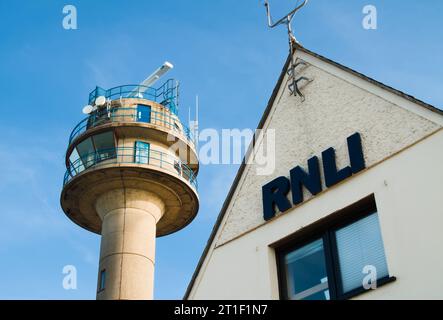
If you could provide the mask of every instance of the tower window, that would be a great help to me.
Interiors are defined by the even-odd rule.
[[[105,289],[106,277],[106,270],[104,269],[100,272],[99,281],[99,288],[98,290],[99,292],[104,290]]]
[[[116,155],[114,133],[111,131],[108,131],[95,135],[86,139],[77,145],[70,156],[70,160],[72,164],[72,168],[75,173],[78,173],[100,162],[105,160],[114,159]]]
[[[177,173],[181,175],[182,167],[181,162],[179,161],[174,160],[174,167],[177,172]]]
[[[135,162],[141,164],[149,164],[150,150],[150,144],[145,142],[140,141],[136,141],[135,144],[135,154],[134,152],[135,158]]]
[[[115,144],[114,135],[112,131],[109,131],[102,133],[92,136],[96,152],[96,162],[99,162],[115,158],[116,156]]]

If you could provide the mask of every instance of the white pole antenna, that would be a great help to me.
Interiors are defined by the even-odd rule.
[[[198,122],[199,104],[199,99],[198,95],[196,95],[195,106],[195,120],[189,122],[190,129],[192,133],[196,147],[198,148],[199,123]]]
[[[196,95],[196,119],[198,125],[199,108],[199,97],[200,96]]]

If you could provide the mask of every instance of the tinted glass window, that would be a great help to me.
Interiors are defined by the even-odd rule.
[[[135,162],[138,163],[143,164],[147,164],[149,163],[150,151],[150,144],[145,142],[137,141],[136,140],[135,147]]]
[[[287,254],[285,257],[288,298],[295,300],[329,300],[329,294],[325,258],[323,244],[323,239],[318,240]]]
[[[109,131],[93,136],[94,144],[95,147],[97,152],[97,161],[102,161],[116,157],[115,156],[115,143],[114,136],[112,131]]]
[[[89,167],[94,164],[95,158],[95,151],[91,138],[88,138],[83,141],[79,144],[77,146],[77,151],[83,163],[84,167],[88,168]]]

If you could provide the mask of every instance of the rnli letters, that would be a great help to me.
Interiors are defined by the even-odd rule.
[[[292,206],[303,202],[303,185],[311,194],[316,195],[322,191],[322,186],[319,159],[315,156],[308,160],[308,172],[299,166],[293,168],[290,172],[290,178],[284,177],[279,177],[262,187],[263,207],[263,216],[266,221],[272,219],[276,214],[276,207],[281,212],[289,210]],[[322,163],[326,189],[365,169],[365,164],[360,134],[356,133],[347,138],[348,150],[350,165],[342,169],[338,170],[336,165],[335,152],[334,148],[330,148],[322,152]],[[287,196],[290,190],[292,191],[292,205]]]

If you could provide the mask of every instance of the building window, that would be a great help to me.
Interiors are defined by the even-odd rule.
[[[180,161],[174,160],[174,167],[178,174],[181,175],[182,170],[182,166]]]
[[[285,277],[287,280],[287,286],[288,298],[292,300],[328,300],[329,298],[328,282],[324,249],[322,238],[308,244],[285,255]]]
[[[136,141],[135,144],[135,154],[134,152],[135,158],[135,162],[141,164],[149,164],[150,150],[150,144],[145,142],[140,141]]]
[[[109,122],[110,118],[110,115],[107,108],[105,107],[101,107],[101,108],[90,114],[88,120],[86,128],[87,129]]]
[[[99,286],[98,290],[99,292],[105,290],[106,276],[106,270],[104,269],[100,272],[99,281]]]
[[[116,158],[115,140],[113,131],[107,131],[102,133],[89,137],[78,144],[71,154],[70,159],[72,165],[72,169],[73,173],[78,173],[102,161]]]
[[[281,298],[295,300],[313,300],[346,299],[362,293],[371,288],[371,279],[375,279],[377,287],[396,279],[389,277],[383,243],[380,230],[378,215],[372,196],[372,201],[368,207],[367,203],[361,208],[352,205],[351,212],[346,212],[346,218],[339,221],[329,221],[324,228],[313,231],[318,236],[308,241],[292,241],[277,249]]]
[[[95,164],[95,148],[94,146],[91,138],[87,138],[77,145],[76,148],[84,168],[88,168]]]
[[[75,175],[85,170],[85,167],[84,167],[76,148],[74,148],[69,158],[70,166],[70,173],[71,175]]]
[[[383,244],[379,224],[378,214],[374,213],[332,233],[337,250],[337,256],[339,275],[339,293],[346,294],[362,286],[363,269],[367,266],[374,266],[376,271],[378,280],[385,278],[389,276]]]
[[[103,161],[115,158],[116,156],[115,144],[114,135],[112,131],[109,131],[95,135],[92,137],[94,144],[96,152],[96,163]]]

